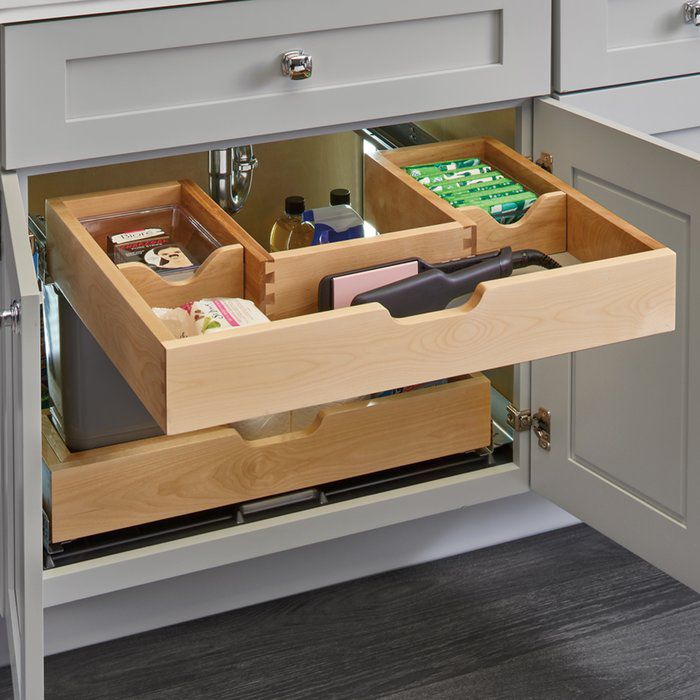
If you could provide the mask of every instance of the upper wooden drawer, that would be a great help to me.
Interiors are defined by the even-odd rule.
[[[554,43],[554,88],[561,93],[603,86],[616,85],[700,72],[700,27],[685,21],[682,0],[555,0]]]
[[[366,162],[365,215],[390,234],[270,254],[261,249],[226,214],[209,213],[214,204],[186,182],[49,201],[47,205],[49,269],[70,303],[166,433],[172,434],[579,350],[672,330],[675,322],[675,254],[501,144],[486,138],[401,150]],[[326,275],[417,256],[436,263],[509,245],[517,249],[536,247],[549,253],[568,252],[569,268],[533,272],[481,284],[463,306],[404,318],[392,318],[385,308],[376,303],[316,313],[319,281]],[[169,283],[138,262],[117,268],[78,219],[177,201],[194,203],[208,225],[224,229],[221,241],[242,241],[245,252],[235,243],[216,250],[189,282]],[[478,208],[454,210],[402,172],[400,165],[476,155],[541,195],[521,222],[503,227]],[[176,339],[152,312],[151,306],[175,306],[201,297],[240,295],[241,285],[274,322],[191,338]]]
[[[291,4],[273,0],[247,1],[8,26],[4,28],[4,168],[14,168],[236,139],[258,139],[264,135],[359,122],[369,123],[402,116],[549,93],[550,86],[550,0],[444,0],[437,5],[418,0],[331,2],[327,0],[299,0]],[[281,73],[281,54],[299,48],[313,58],[313,76],[304,80],[292,80]]]

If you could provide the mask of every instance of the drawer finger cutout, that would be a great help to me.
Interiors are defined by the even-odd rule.
[[[308,428],[248,441],[233,427],[221,427],[173,437],[165,436],[70,454],[46,415],[43,419],[44,503],[51,520],[51,540],[59,542],[275,495],[488,446],[491,442],[490,384],[482,374],[448,383],[372,400],[360,400],[323,408]]]

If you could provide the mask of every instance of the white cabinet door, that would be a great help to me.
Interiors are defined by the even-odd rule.
[[[0,333],[2,412],[0,440],[3,554],[2,561],[3,585],[3,613],[8,634],[16,698],[31,699],[43,697],[42,532],[41,510],[40,347],[40,298],[27,231],[27,223],[18,178],[14,173],[0,173],[0,185],[2,204],[0,227],[0,308],[4,311],[18,310],[16,319],[6,316]]]
[[[550,99],[535,101],[533,153],[551,153],[555,174],[667,245],[677,252],[677,330],[672,333],[536,362],[532,366],[532,409],[543,407],[551,411],[551,451],[545,451],[533,443],[531,467],[532,488],[634,552],[695,589],[700,591],[700,413],[696,399],[700,390],[700,326],[697,322],[700,297],[700,206],[696,185],[700,180],[700,159],[688,152]]]

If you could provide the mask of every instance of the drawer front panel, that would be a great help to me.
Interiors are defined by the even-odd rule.
[[[631,128],[660,138],[700,153],[700,102],[692,97],[700,92],[700,75],[693,75],[652,82],[596,90],[560,96],[560,101]]]
[[[247,441],[231,426],[174,437],[161,437],[76,453],[69,453],[46,417],[44,421],[43,451],[45,466],[44,503],[51,516],[51,540],[58,542],[275,495],[488,446],[491,442],[490,383],[481,374],[460,381],[370,401],[357,401],[323,409],[309,427],[293,432]]]
[[[331,8],[325,0],[302,0],[290,11],[275,0],[258,0],[5,27],[4,45],[6,81],[4,166],[13,168],[196,144],[258,138],[271,134],[384,119],[548,93],[550,4],[544,0],[446,0],[433,9],[416,0],[377,3],[365,0]],[[305,80],[292,80],[282,74],[281,54],[299,48],[313,58],[313,74]],[[538,35],[538,49],[534,52],[523,26]],[[26,75],[32,74],[32,91],[26,90]]]
[[[565,92],[602,86],[615,85],[700,72],[700,27],[685,21],[681,0],[555,0],[555,51],[554,84],[556,91]]]

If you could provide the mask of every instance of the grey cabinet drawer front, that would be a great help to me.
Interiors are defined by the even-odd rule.
[[[587,111],[622,125],[685,147],[700,153],[700,101],[694,98],[700,93],[700,75],[693,75],[646,83],[642,83],[562,95],[560,99],[564,103]]]
[[[13,168],[239,139],[251,139],[337,124],[351,124],[548,93],[550,80],[550,3],[545,0],[444,0],[435,6],[420,0],[360,0],[342,5],[321,0],[301,0],[292,5],[276,0],[247,1],[9,26],[4,29],[5,85],[4,116],[4,165]],[[293,81],[281,74],[281,54],[299,48],[313,55],[314,73],[309,79]],[[539,39],[534,45],[530,38],[534,31]]]
[[[700,27],[684,22],[683,0],[555,0],[555,47],[554,86],[557,91],[564,92],[629,83],[700,72]]]

